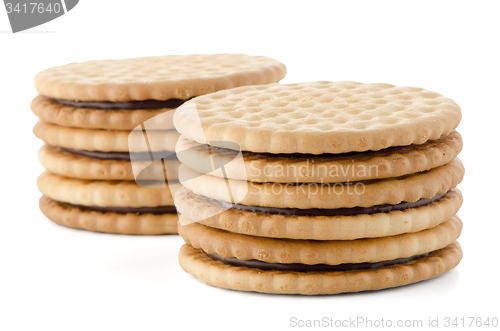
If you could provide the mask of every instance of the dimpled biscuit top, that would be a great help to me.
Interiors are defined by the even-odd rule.
[[[368,84],[353,82],[312,82],[286,85],[276,84],[242,87],[218,92],[190,100],[177,109],[174,119],[174,124],[179,132],[190,140],[225,147],[217,141],[230,141],[238,144],[242,150],[257,152],[282,153],[340,153],[356,151],[378,150],[389,147],[423,143],[448,134],[457,127],[461,119],[460,107],[452,100],[432,91],[414,87],[399,87],[388,84]],[[191,125],[196,115],[200,118],[202,130],[199,125]]]
[[[80,63],[73,63],[48,69],[39,73],[35,78],[35,87],[40,94],[52,98],[81,101],[106,101],[121,102],[152,99],[165,100],[173,98],[184,99],[217,91],[223,89],[246,85],[275,83],[282,79],[286,73],[286,66],[279,61],[263,56],[254,56],[239,54],[200,54],[196,55],[174,55],[125,59],[96,60]]]

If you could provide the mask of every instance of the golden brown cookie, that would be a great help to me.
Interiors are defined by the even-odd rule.
[[[186,99],[196,96],[239,86],[265,84],[277,82],[285,76],[286,72],[285,65],[276,60],[262,56],[253,56],[241,54],[195,54],[191,55],[173,55],[127,59],[94,60],[81,63],[73,63],[48,69],[37,74],[35,78],[35,87],[40,94],[51,98],[71,100],[125,102],[135,100],[148,100]]]
[[[225,177],[221,168],[212,169],[212,160],[217,160],[219,164],[223,164],[226,178],[246,180],[256,182],[323,182],[327,183],[336,182],[357,181],[370,179],[396,177],[428,170],[446,164],[458,155],[462,148],[462,138],[458,132],[454,131],[448,135],[421,145],[413,145],[401,147],[395,147],[374,152],[335,154],[317,156],[304,154],[278,154],[243,152],[245,171],[241,172],[241,163],[233,161],[236,156],[235,151],[197,143],[182,136],[178,140],[176,150],[179,160],[188,167],[200,173],[209,173],[214,176]]]
[[[423,258],[411,261],[407,263],[370,270],[338,271],[334,272],[290,272],[266,270],[228,265],[210,258],[200,250],[194,248],[188,244],[181,247],[179,258],[179,263],[185,271],[209,285],[222,288],[246,291],[252,291],[268,293],[314,295],[323,294],[333,294],[347,292],[355,292],[371,290],[377,290],[410,284],[435,277],[456,267],[462,258],[462,252],[459,244],[455,242],[446,247],[436,251]]]
[[[131,162],[126,160],[109,160],[90,157],[76,153],[57,147],[44,144],[40,149],[38,155],[39,161],[46,169],[52,173],[66,177],[93,180],[125,180],[134,181],[135,179],[132,167]],[[138,169],[145,169],[141,173],[141,179],[146,180],[165,180],[165,173],[172,174],[176,174],[180,163],[178,160],[165,160],[162,165],[169,169],[163,169],[160,167],[151,167],[150,161],[140,161],[134,162],[134,166]],[[177,176],[167,178],[169,180],[176,180]]]
[[[464,174],[464,167],[459,159],[455,158],[451,162],[428,171],[395,178],[380,179],[363,182],[326,184],[310,183],[260,183],[229,179],[225,179],[209,175],[200,174],[182,164],[179,169],[179,181],[188,189],[196,194],[223,201],[240,203],[246,205],[267,207],[296,208],[302,209],[319,208],[331,209],[338,208],[367,207],[385,204],[397,204],[403,202],[413,202],[423,198],[432,198],[437,194],[446,192],[460,183]]]
[[[176,193],[174,201],[179,213],[192,220],[199,220],[201,224],[235,233],[261,237],[299,239],[330,240],[349,240],[363,238],[391,236],[406,233],[417,232],[429,228],[435,227],[455,215],[462,203],[462,195],[458,189],[452,189],[442,198],[437,201],[421,207],[402,210],[345,216],[305,216],[273,214],[240,210],[232,208],[222,211],[219,203],[210,200],[205,197],[194,194],[183,187]]]
[[[37,181],[40,192],[44,195],[56,201],[77,205],[111,207],[131,207],[138,208],[143,207],[174,206],[173,201],[169,186],[163,181],[151,185],[151,187],[143,187],[138,185],[132,181],[94,181],[63,177],[49,172],[44,172],[39,176]]]
[[[86,129],[66,127],[56,125],[41,121],[38,121],[33,130],[36,137],[51,145],[79,150],[111,152],[149,152],[148,146],[142,144],[144,135],[143,131],[126,131],[104,130]],[[149,146],[152,151],[175,151],[175,145],[179,136],[178,132],[174,130],[168,131],[147,131],[148,140],[156,143]]]
[[[42,195],[39,202],[39,207],[45,216],[57,224],[71,228],[80,229],[97,232],[112,233],[116,234],[143,235],[177,234],[177,227],[178,217],[176,213],[164,214],[150,214],[125,213],[90,211],[83,210],[77,207],[55,201]]]
[[[359,152],[413,144],[421,144],[448,134],[457,127],[461,119],[461,110],[454,101],[435,92],[415,87],[399,87],[388,84],[367,84],[352,82],[312,82],[285,85],[279,84],[241,87],[195,98],[178,107],[174,116],[174,125],[179,132],[187,138],[203,144],[208,142],[211,146],[220,146],[220,142],[235,142],[242,150],[261,153],[302,153],[313,154]],[[193,118],[199,118],[201,126],[192,126]]]
[[[173,116],[174,112],[171,108],[122,110],[90,108],[74,107],[61,104],[52,99],[39,95],[32,100],[31,109],[35,115],[43,121],[61,126],[91,129],[99,129],[132,131],[135,127],[149,119],[149,129],[170,130],[174,129],[173,122]],[[157,116],[166,112],[169,116]]]
[[[217,254],[224,258],[230,258],[234,257],[240,260],[257,260],[272,263],[326,264],[331,265],[350,263],[375,262],[404,258],[426,253],[442,248],[452,243],[459,237],[462,227],[462,221],[455,215],[447,221],[432,228],[413,233],[409,233],[386,237],[352,240],[304,240],[282,239],[259,237],[238,234],[194,223],[177,227],[179,233],[187,243],[210,254]],[[186,216],[180,215],[181,219]]]

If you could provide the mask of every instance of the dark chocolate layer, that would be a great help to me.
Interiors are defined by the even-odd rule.
[[[445,196],[446,192],[442,194],[439,194],[429,199],[421,199],[415,202],[404,202],[394,205],[387,204],[368,207],[341,208],[333,209],[321,209],[317,208],[313,209],[283,208],[271,207],[251,206],[239,204],[232,204],[228,202],[207,198],[209,201],[221,204],[223,208],[230,209],[235,209],[252,212],[284,215],[313,216],[349,216],[363,214],[385,213],[397,210],[403,210],[413,208],[421,207],[437,201]]]
[[[389,266],[406,263],[421,258],[427,257],[430,253],[392,260],[372,263],[364,262],[366,263],[353,263],[336,265],[318,264],[311,265],[296,263],[288,264],[274,263],[270,263],[257,260],[240,260],[236,258],[224,258],[217,254],[209,254],[204,252],[208,257],[226,264],[241,267],[255,268],[263,270],[291,271],[302,272],[315,272],[338,271],[360,270],[365,269],[376,269]]]
[[[88,157],[100,159],[105,160],[118,160],[131,161],[131,159],[135,161],[150,161],[151,157],[155,160],[178,160],[175,152],[170,151],[154,152],[148,153],[150,152],[106,152],[94,151],[78,150],[67,148],[60,148],[66,151],[71,153],[83,155]]]
[[[60,205],[64,206],[77,208],[83,211],[94,211],[106,213],[104,212],[110,212],[122,214],[132,213],[143,214],[156,214],[177,213],[176,208],[173,206],[144,207],[137,208],[129,207],[110,207],[90,206],[78,205],[70,204],[57,201]]]
[[[151,109],[176,108],[183,104],[186,100],[176,99],[171,99],[163,101],[157,100],[146,100],[140,101],[120,102],[96,101],[74,101],[58,99],[50,99],[62,105],[80,108],[90,108],[108,110],[131,110],[144,109],[146,110]]]

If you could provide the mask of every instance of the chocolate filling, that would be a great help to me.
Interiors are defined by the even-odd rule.
[[[298,263],[285,264],[277,263],[270,263],[257,260],[240,260],[236,258],[224,258],[217,254],[209,254],[204,252],[208,257],[226,264],[241,267],[255,268],[263,270],[291,271],[302,272],[314,272],[337,271],[344,271],[368,269],[375,269],[405,263],[422,258],[427,257],[430,253],[423,254],[410,257],[372,263],[367,262],[363,263],[351,263],[335,265],[319,264],[310,265]]]
[[[151,109],[176,108],[183,104],[187,100],[175,99],[171,99],[163,101],[159,100],[145,100],[141,101],[119,102],[97,101],[74,101],[58,99],[50,99],[62,105],[80,108],[90,108],[106,110],[132,110],[143,109],[147,110]]]
[[[177,160],[176,153],[171,151],[153,152],[106,152],[94,151],[78,150],[67,148],[61,148],[61,149],[71,153],[83,155],[88,157],[100,159],[105,160],[118,160],[131,161],[132,158],[135,161],[151,161],[151,157],[154,160]]]
[[[56,201],[61,205],[67,207],[75,207],[83,211],[94,211],[106,213],[106,212],[110,212],[122,214],[132,213],[143,214],[147,213],[150,214],[154,214],[177,213],[176,208],[173,206],[144,207],[135,208],[131,207],[109,207],[91,206],[77,205]]]
[[[403,149],[407,148],[407,146],[391,146],[382,150],[374,151],[353,152],[337,153],[338,154],[330,153],[313,154],[307,153],[272,153],[260,152],[258,153],[245,150],[243,151],[243,156],[257,155],[261,157],[270,158],[287,158],[298,159],[298,161],[304,161],[308,160],[312,163],[319,159],[338,158],[340,157],[346,159],[350,157],[353,161],[361,157],[363,158],[369,156],[381,156],[381,153],[388,155],[392,152],[397,152]],[[219,149],[228,153],[238,153],[239,149],[238,145],[235,145],[236,149],[231,148],[224,140],[223,143],[216,141],[218,142],[211,142],[211,148],[215,150]],[[439,138],[438,141],[448,136],[448,135]]]
[[[404,202],[394,205],[387,204],[368,207],[341,208],[333,209],[321,209],[317,208],[311,209],[287,208],[253,206],[249,206],[240,204],[233,204],[228,202],[207,198],[209,201],[221,204],[223,208],[230,209],[235,209],[252,212],[284,215],[311,216],[349,216],[363,214],[385,213],[397,210],[403,210],[413,208],[421,207],[437,201],[445,196],[447,193],[442,193],[428,199],[421,199],[415,202]]]

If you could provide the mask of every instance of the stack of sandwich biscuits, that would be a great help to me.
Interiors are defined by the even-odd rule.
[[[177,169],[180,164],[175,155],[175,145],[179,136],[173,125],[172,117],[176,108],[193,97],[229,88],[247,85],[275,83],[284,77],[286,70],[283,64],[267,57],[236,54],[217,54],[213,55],[178,55],[112,60],[100,60],[69,64],[49,69],[39,73],[35,78],[35,85],[39,95],[32,100],[31,109],[40,120],[34,128],[34,134],[46,143],[39,150],[39,160],[47,170],[38,179],[38,186],[43,195],[40,200],[40,209],[49,219],[64,226],[92,231],[125,234],[142,234],[147,235],[177,233],[178,218],[171,193],[172,183],[177,181]],[[150,167],[153,161],[161,159],[162,168]],[[169,172],[168,185],[165,176]],[[141,176],[141,184],[136,180]]]
[[[241,87],[194,98],[179,108],[174,116],[175,127],[181,134],[176,147],[177,155],[182,164],[179,170],[179,179],[183,186],[175,195],[175,204],[181,216],[179,231],[186,243],[180,250],[179,261],[184,270],[209,285],[235,290],[308,295],[375,290],[405,285],[436,277],[456,267],[463,254],[457,241],[463,224],[456,214],[462,203],[462,195],[456,187],[463,178],[464,168],[457,156],[462,148],[462,139],[456,129],[461,119],[461,110],[453,100],[423,88],[351,82],[313,82],[300,84]],[[195,127],[188,125],[193,117],[198,117],[202,126]],[[243,160],[243,167],[236,160],[239,155]]]

